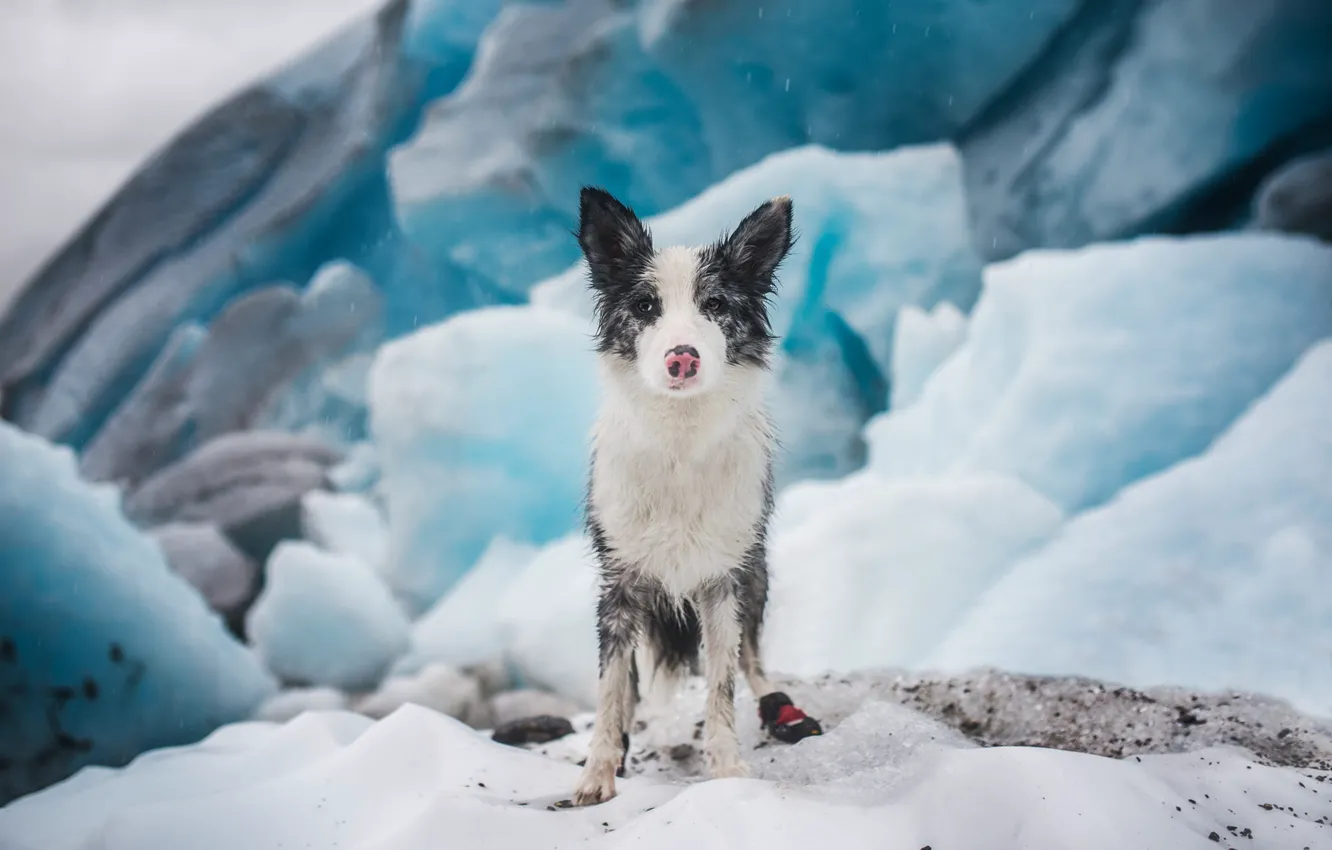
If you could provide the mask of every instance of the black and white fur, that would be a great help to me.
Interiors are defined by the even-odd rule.
[[[581,195],[578,239],[587,262],[596,305],[597,345],[605,393],[594,434],[586,523],[601,571],[602,587],[598,607],[600,666],[598,706],[591,749],[573,803],[586,806],[612,798],[628,744],[640,672],[669,679],[696,667],[701,643],[708,690],[704,736],[704,758],[712,778],[747,776],[735,732],[734,695],[737,667],[757,697],[773,695],[758,652],[768,588],[764,537],[773,502],[772,463],[776,443],[764,401],[764,381],[774,340],[767,313],[776,270],[792,245],[792,205],[789,197],[767,201],[744,219],[730,236],[709,246],[655,248],[650,234],[634,213],[603,190],[585,187]]]

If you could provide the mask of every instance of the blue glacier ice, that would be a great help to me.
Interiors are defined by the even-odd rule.
[[[1103,502],[1125,485],[1200,452],[1312,344],[1332,334],[1332,248],[1308,238],[1266,234],[1245,234],[1174,239],[1155,237],[1070,251],[1035,251],[985,268],[985,289],[971,317],[966,340],[926,384],[915,405],[880,416],[867,427],[871,466],[881,475],[904,476],[985,471],[1016,476],[1067,509],[1076,510]]]
[[[1277,0],[1237,3],[1226,0],[1123,0],[1087,4],[1049,49],[959,140],[968,166],[968,187],[980,245],[988,257],[1007,257],[1027,247],[1076,247],[1090,242],[1156,231],[1181,232],[1226,227],[1247,213],[1244,191],[1254,168],[1270,158],[1291,155],[1326,131],[1332,118],[1332,5],[1322,0]]]
[[[202,738],[220,724],[244,719],[275,687],[253,656],[230,636],[196,591],[168,568],[157,545],[125,520],[115,488],[80,480],[72,452],[0,422],[0,641],[0,682],[4,719],[0,726],[0,803],[65,777],[85,764],[123,764],[146,748],[188,743]]]
[[[289,280],[302,285],[326,262],[342,258],[365,269],[384,292],[387,327],[396,333],[485,298],[466,275],[428,262],[402,240],[393,216],[383,164],[387,148],[410,129],[423,102],[453,87],[470,65],[477,35],[496,4],[419,4],[392,0],[374,17],[353,26],[298,61],[228,99],[164,146],[23,290],[0,322],[0,385],[7,418],[47,436],[82,446],[136,383],[176,327],[191,320],[206,323],[237,295],[272,281]]]
[[[406,651],[409,641],[409,621],[376,572],[353,556],[326,552],[304,541],[289,541],[279,544],[267,562],[265,587],[246,617],[246,631],[256,653],[284,684],[334,687],[358,692],[373,689],[399,655]]]
[[[1025,0],[1008,4],[866,4],[848,0],[768,5],[757,0],[700,4],[664,0],[628,5],[605,0],[572,0],[563,4],[508,6],[485,35],[477,63],[457,91],[431,105],[417,134],[392,154],[389,172],[399,218],[409,239],[437,261],[474,271],[507,291],[519,291],[577,259],[566,233],[575,223],[579,185],[597,182],[647,216],[663,211],[775,151],[811,143],[847,150],[874,150],[947,138],[969,122],[1033,59],[1078,6],[1077,0]]]
[[[598,400],[597,369],[585,322],[567,313],[538,307],[498,307],[464,313],[381,347],[370,377],[371,427],[378,451],[380,483],[390,527],[387,575],[392,586],[417,614],[426,609],[478,560],[496,534],[518,541],[544,543],[578,524],[591,427]]]
[[[1332,597],[1326,592],[1332,555],[1332,402],[1332,341],[1313,347],[1202,454],[1131,485],[1111,501],[1072,520],[1048,546],[1020,562],[963,617],[927,663],[954,669],[982,664],[1040,673],[1076,672],[1142,686],[1168,683],[1208,689],[1249,688],[1288,699],[1305,711],[1332,716]]]

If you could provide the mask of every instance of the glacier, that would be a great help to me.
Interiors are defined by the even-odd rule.
[[[80,479],[72,452],[0,422],[0,674],[4,722],[0,726],[0,804],[66,777],[88,764],[123,764],[145,749],[192,743],[224,723],[241,720],[275,689],[272,680],[253,656],[227,633],[218,616],[209,611],[199,593],[169,569],[157,544],[125,521],[115,489]]]
[[[1327,648],[1327,612],[1316,596],[1327,562],[1316,495],[1267,440],[1286,414],[1312,471],[1323,469],[1314,416],[1295,421],[1290,385],[1312,385],[1331,326],[1332,257],[1324,224],[1332,121],[1332,6],[1318,0],[1149,0],[890,3],[736,0],[388,0],[379,12],[223,101],[168,140],[0,310],[0,418],[74,449],[81,477],[118,486],[120,533],[149,540],[197,611],[205,599],[241,637],[254,622],[252,671],[267,665],[292,687],[267,704],[273,718],[322,707],[387,712],[413,692],[432,699],[451,664],[464,685],[494,674],[589,705],[595,680],[594,569],[578,529],[588,428],[598,398],[584,273],[571,234],[579,185],[598,182],[634,204],[663,243],[709,241],[767,196],[792,194],[800,236],[773,307],[779,346],[771,397],[782,438],[768,653],[776,671],[990,663],[1057,672],[1093,672],[1124,682],[1260,688],[1314,711],[1329,711],[1314,659]],[[1248,490],[1195,500],[1234,516],[1225,529],[1165,511],[1214,478]],[[324,653],[348,627],[362,642],[335,658]],[[377,701],[307,684],[308,678],[359,691],[382,686]],[[1231,617],[1231,638],[1207,628]],[[56,516],[49,503],[21,516]]]
[[[1140,684],[1170,683],[1213,689],[1243,687],[1281,696],[1308,712],[1332,717],[1332,601],[1325,592],[1332,549],[1332,493],[1327,477],[1332,457],[1332,342],[1321,342],[1201,454],[1133,484],[1108,503],[1071,520],[1048,546],[1019,561],[960,620],[924,663],[947,669],[986,665],[1043,673],[1076,672]]]
[[[1311,345],[1332,333],[1332,248],[1307,238],[1268,234],[1239,234],[1178,238],[1153,237],[1068,251],[1034,251],[985,268],[985,289],[969,321],[966,341],[933,373],[915,404],[880,416],[866,428],[872,469],[886,477],[982,471],[1016,476],[1072,512],[1101,503],[1127,484],[1200,452]]]

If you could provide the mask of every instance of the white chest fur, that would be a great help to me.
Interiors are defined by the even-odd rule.
[[[608,376],[606,397],[594,434],[595,462],[591,485],[591,505],[619,562],[659,581],[672,594],[684,597],[704,582],[738,566],[755,539],[763,513],[768,460],[773,444],[757,375],[748,375],[703,396],[678,400],[635,389],[635,381]]]

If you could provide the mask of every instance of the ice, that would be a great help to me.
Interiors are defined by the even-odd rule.
[[[499,603],[499,625],[507,659],[527,682],[557,692],[585,706],[595,705],[598,662],[595,610],[599,584],[597,568],[588,543],[580,533],[562,539],[542,549],[518,577]]]
[[[458,719],[475,728],[485,728],[490,724],[491,716],[479,681],[448,664],[432,663],[412,675],[388,678],[372,693],[357,701],[354,706],[356,711],[376,719],[385,717],[407,704],[418,705]]]
[[[1332,243],[1332,148],[1316,154],[1303,157],[1289,163],[1264,180],[1255,196],[1253,224],[1259,228],[1312,235]]]
[[[382,171],[382,156],[400,120],[411,113],[421,78],[401,61],[399,48],[407,3],[398,0],[303,59],[285,73],[241,91],[188,128],[152,157],[94,219],[17,295],[0,328],[0,380],[8,415],[25,428],[78,445],[85,443],[134,385],[178,325],[194,321],[207,322],[234,296],[275,280],[303,281],[338,255],[382,280],[390,313],[409,281],[391,249],[398,243]]]
[[[983,847],[994,850],[1106,850],[1139,847],[1203,850],[1216,846],[1209,834],[1226,835],[1223,845],[1269,850],[1325,846],[1332,807],[1312,769],[1270,766],[1233,747],[1121,759],[1033,747],[975,748],[943,726],[909,710],[871,699],[843,697],[827,734],[792,747],[744,748],[757,778],[699,782],[697,758],[680,765],[660,756],[631,768],[614,800],[598,807],[564,810],[554,808],[575,786],[588,737],[581,733],[544,748],[551,756],[502,745],[452,719],[410,704],[372,725],[346,713],[307,714],[283,725],[254,723],[228,728],[200,746],[163,753],[115,773],[77,779],[0,810],[0,839],[19,850],[152,850],[187,846],[199,850],[303,844],[415,850],[438,846],[442,835],[458,848],[565,846],[782,850],[819,846],[849,848]],[[745,740],[758,733],[757,720],[745,715]]]
[[[300,536],[300,501],[304,493],[327,486],[327,469],[340,458],[338,452],[317,440],[276,431],[251,430],[225,434],[205,444],[189,456],[156,473],[129,493],[125,501],[125,514],[138,523],[149,526],[171,522],[208,522],[217,525],[246,553],[257,560],[265,560],[278,540]]]
[[[188,388],[194,362],[208,337],[208,331],[198,324],[186,324],[177,328],[141,382],[134,388],[84,449],[80,457],[81,473],[90,480],[116,482],[133,487],[149,475],[181,457],[189,448],[189,424],[192,412],[188,402]]]
[[[1332,248],[1307,239],[1265,233],[1181,238],[1147,238],[1066,252],[1032,252],[986,268],[984,292],[972,315],[966,341],[929,380],[916,404],[875,419],[867,428],[871,467],[881,476],[906,476],[986,471],[1017,477],[1071,511],[1102,503],[1126,484],[1200,452],[1284,372],[1309,345],[1332,332]]]
[[[132,485],[214,437],[248,428],[283,426],[292,431],[315,420],[332,418],[325,398],[335,393],[317,380],[354,352],[375,343],[382,333],[382,299],[371,280],[347,263],[332,263],[322,269],[303,293],[290,286],[266,286],[234,299],[206,329],[190,323],[177,330],[148,373],[87,445],[82,462],[84,473],[96,479],[118,481]]]
[[[387,547],[387,528],[379,509],[367,496],[354,493],[332,493],[321,490],[311,490],[301,497],[302,520],[301,525],[304,537],[319,547],[334,553],[349,555],[375,570],[381,570],[385,567]]]
[[[567,313],[536,308],[504,307],[468,312],[381,347],[370,376],[371,426],[376,444],[390,531],[388,574],[392,586],[418,613],[425,610],[474,565],[497,534],[518,542],[544,543],[562,535],[579,523],[591,429],[599,391],[595,359],[585,323]]]
[[[1140,685],[1169,683],[1208,688],[1243,687],[1288,699],[1308,711],[1332,716],[1332,679],[1325,674],[1332,649],[1332,603],[1326,593],[1328,560],[1332,555],[1332,493],[1327,484],[1327,470],[1332,467],[1332,404],[1332,342],[1316,346],[1203,454],[1127,488],[1105,506],[1075,518],[1046,548],[1019,562],[958,625],[928,663],[951,668],[984,663],[1046,673],[1075,671]]]
[[[1250,182],[1253,168],[1282,150],[1318,137],[1310,128],[1326,117],[1332,104],[1332,6],[1318,0],[1234,4],[1219,0],[1159,0],[1140,4],[1085,4],[1076,22],[962,141],[980,242],[989,257],[1006,257],[1028,247],[1075,247],[1094,241],[1153,231],[1211,230],[1237,199],[1234,182]]]
[[[152,529],[151,535],[158,545],[172,571],[183,578],[201,594],[212,609],[226,616],[231,624],[238,624],[238,618],[256,594],[259,581],[259,569],[255,562],[238,549],[216,526],[204,523],[171,523]]]
[[[5,694],[4,721],[0,726],[0,758],[9,768],[0,775],[0,803],[58,780],[87,764],[122,764],[147,748],[194,742],[221,724],[246,717],[273,689],[273,683],[244,648],[233,641],[199,594],[168,568],[156,544],[124,520],[115,488],[87,484],[78,477],[73,454],[0,422],[0,649],[0,686]]]
[[[504,657],[504,637],[499,624],[499,604],[537,554],[537,548],[496,537],[472,569],[436,603],[413,624],[410,651],[396,664],[395,671],[403,673],[413,672],[430,662],[443,662],[464,667],[502,661]]]
[[[511,291],[519,291],[577,258],[567,234],[575,223],[579,185],[600,184],[645,215],[655,215],[779,150],[810,143],[848,150],[882,150],[949,137],[969,122],[1036,56],[1079,5],[1073,0],[1030,0],[1002,9],[967,3],[942,3],[924,7],[868,7],[850,0],[833,3],[792,3],[766,10],[751,2],[621,4],[605,0],[506,6],[482,38],[476,64],[456,92],[430,105],[418,133],[391,155],[389,174],[400,221],[411,240],[437,261],[460,265]],[[936,228],[933,238],[957,232]]]
[[[966,319],[958,309],[949,302],[941,302],[928,312],[912,305],[904,305],[898,313],[894,337],[891,378],[892,409],[900,409],[908,406],[918,398],[926,381],[946,358],[960,347],[966,336]]]
[[[335,687],[345,690],[367,690],[375,687],[394,660],[408,648],[409,624],[384,583],[371,569],[350,556],[327,553],[302,540],[279,543],[267,563],[265,587],[246,617],[247,632],[257,652],[269,669],[285,683]]]
[[[769,548],[772,585],[764,646],[768,668],[794,674],[918,664],[947,632],[950,626],[1020,557],[1050,537],[1059,527],[1063,515],[1053,503],[1017,480],[997,476],[888,480],[861,473],[839,482],[798,484],[781,494]]]

